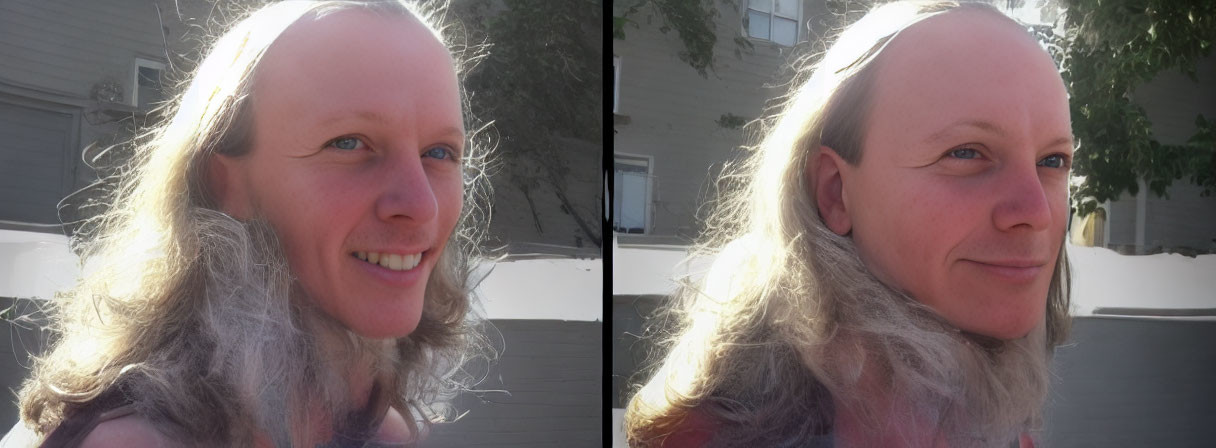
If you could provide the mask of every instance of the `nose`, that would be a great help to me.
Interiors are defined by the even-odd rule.
[[[425,222],[435,218],[437,211],[437,201],[428,176],[421,159],[416,152],[405,151],[389,157],[379,171],[382,175],[376,176],[380,188],[375,204],[376,214],[379,219],[391,222],[400,221]]]
[[[1048,229],[1052,220],[1050,200],[1035,166],[1031,165],[1029,169],[1011,170],[996,187],[993,194],[999,199],[993,211],[993,222],[998,229],[1004,231],[1013,231],[1019,229],[1038,231]]]

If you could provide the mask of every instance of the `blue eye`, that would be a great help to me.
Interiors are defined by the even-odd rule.
[[[951,150],[948,154],[949,156],[958,159],[974,159],[979,157],[980,155],[975,149],[969,148],[958,148]]]
[[[350,151],[358,149],[365,144],[357,137],[346,136],[337,138],[329,142],[326,146],[329,147],[333,147],[340,150],[346,151]]]
[[[442,146],[438,146],[430,149],[425,152],[422,156],[442,160],[455,159],[456,157],[455,153],[452,150]]]
[[[1064,156],[1059,154],[1057,154],[1046,157],[1036,164],[1039,166],[1053,168],[1065,168],[1067,161]]]

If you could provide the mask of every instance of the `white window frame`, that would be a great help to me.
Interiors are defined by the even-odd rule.
[[[615,114],[619,112],[619,87],[621,64],[621,57],[614,55],[613,60],[614,81],[613,88],[613,113]]]
[[[163,88],[163,76],[167,66],[165,63],[153,60],[136,57],[132,74],[132,82],[130,90],[130,105],[134,107],[139,107],[139,100],[138,96],[139,86],[139,74],[140,68],[152,68],[160,71],[162,76],[162,90]]]
[[[784,44],[772,41],[773,18],[777,0],[768,0],[770,3],[769,11],[766,13],[769,17],[769,38],[753,37],[749,32],[747,23],[742,23],[742,34],[747,38],[770,42],[778,45],[787,46]],[[788,46],[796,45],[802,39],[802,28],[804,9],[804,0],[796,0],[798,10],[795,19],[795,32],[794,43]],[[749,19],[749,10],[753,10],[763,14],[765,12],[750,8],[750,0],[744,0],[742,6],[742,17],[745,21]]]
[[[653,156],[626,153],[614,152],[613,167],[613,177],[615,185],[615,164],[622,163],[641,166],[645,163],[647,181],[643,201],[644,217],[641,235],[646,235],[651,233],[652,222],[653,218],[654,172],[654,163]],[[619,186],[614,185],[613,191],[614,195],[611,207],[615,208],[617,198],[620,192]],[[610,213],[611,224],[615,233],[616,231],[618,217]]]

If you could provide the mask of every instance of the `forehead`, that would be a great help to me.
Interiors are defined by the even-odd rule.
[[[1067,94],[1062,81],[1049,55],[1018,25],[987,11],[955,11],[930,18],[908,28],[892,41],[879,60],[872,99],[872,125],[889,123],[888,118],[897,117],[903,131],[934,128],[965,119],[992,121],[1016,120],[1035,128],[1050,127],[1052,132],[1059,132],[1061,125],[1066,132],[1069,124]]]
[[[412,112],[425,112],[459,120],[460,106],[458,85],[450,53],[429,28],[413,17],[356,10],[342,10],[319,17],[306,16],[288,28],[267,51],[255,74],[253,102],[256,109],[280,109],[307,116],[343,109],[392,114],[404,107],[419,109]]]

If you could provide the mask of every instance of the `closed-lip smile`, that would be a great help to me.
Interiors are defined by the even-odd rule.
[[[969,262],[980,268],[984,272],[1002,280],[1017,283],[1024,283],[1032,281],[1038,278],[1042,269],[1047,263],[1034,260],[1023,260],[1014,259],[981,261],[968,259],[963,261]]]

